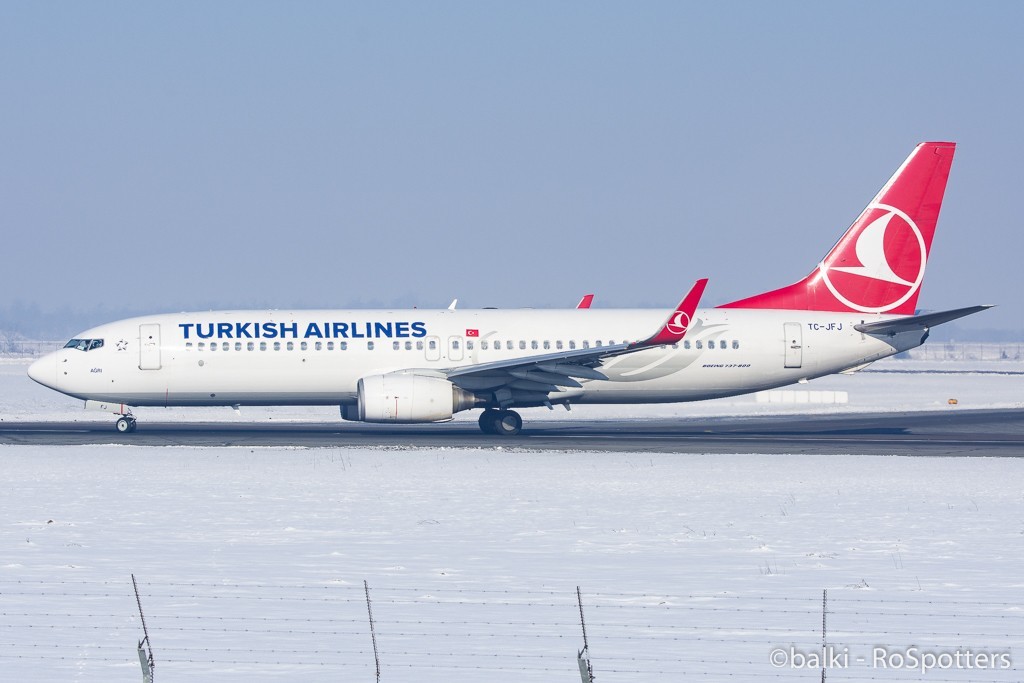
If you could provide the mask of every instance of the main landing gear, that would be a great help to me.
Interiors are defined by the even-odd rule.
[[[479,418],[479,425],[481,430],[486,434],[492,434],[502,436],[514,436],[520,433],[522,426],[522,419],[520,415],[514,411],[508,410],[500,410],[489,408],[483,411]]]
[[[119,433],[130,433],[135,431],[137,427],[135,418],[129,415],[126,415],[121,417],[116,421],[115,426]]]

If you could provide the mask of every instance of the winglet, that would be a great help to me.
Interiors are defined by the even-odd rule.
[[[683,339],[692,320],[708,281],[707,277],[696,281],[696,282],[674,311],[670,314],[657,333],[646,340],[634,343],[629,346],[630,350],[646,347],[673,344]]]
[[[576,308],[579,309],[588,309],[590,308],[594,298],[594,294],[587,294],[582,297]]]

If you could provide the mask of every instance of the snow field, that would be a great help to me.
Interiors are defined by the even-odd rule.
[[[812,648],[820,641],[822,589],[829,588],[834,641],[868,655],[873,645],[1010,650],[1024,637],[1020,567],[1024,565],[1024,461],[1016,459],[946,459],[858,456],[670,455],[517,452],[513,450],[208,449],[101,446],[73,448],[8,446],[0,448],[4,474],[0,513],[0,664],[5,680],[138,680],[134,643],[142,635],[129,575],[138,577],[161,680],[324,681],[374,675],[362,580],[369,581],[384,672],[382,680],[451,681],[576,681],[574,653],[582,644],[574,587],[582,586],[592,657],[600,681],[806,678],[807,670],[771,667],[768,657],[774,646]],[[850,665],[844,679],[922,680],[922,674]],[[927,680],[978,680],[977,670],[928,673]],[[986,671],[983,680],[1019,680],[1015,669]]]
[[[583,645],[575,589],[581,586],[594,671],[599,681],[819,679],[821,668],[807,663],[821,643],[822,591],[828,589],[829,640],[838,650],[828,680],[1015,681],[1024,633],[1024,492],[1024,459],[867,456],[671,455],[430,449],[412,450],[140,447],[109,445],[72,448],[0,445],[0,681],[139,681],[135,646],[142,633],[130,575],[137,577],[161,681],[304,681],[373,680],[374,666],[363,581],[369,582],[384,681],[578,681],[574,652]],[[1020,362],[887,361],[853,377],[823,377],[793,391],[848,391],[848,404],[758,404],[753,396],[668,406],[576,406],[572,412],[524,411],[524,418],[666,417],[1024,407]],[[25,376],[26,361],[0,361],[0,419],[111,422],[111,416],[83,411],[79,402],[37,386]],[[141,409],[140,420],[337,420],[336,409],[244,409],[240,419],[227,409]],[[898,658],[916,646],[938,655],[993,655],[987,668],[935,667],[926,673]],[[895,651],[882,668],[873,658],[880,645]]]

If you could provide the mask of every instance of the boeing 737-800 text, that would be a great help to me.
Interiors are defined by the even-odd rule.
[[[136,424],[130,406],[338,405],[343,419],[385,423],[417,423],[449,420],[458,411],[483,408],[479,423],[483,432],[514,436],[523,424],[513,408],[591,403],[625,404],[695,401],[764,390],[838,372],[848,372],[923,343],[931,327],[985,309],[985,305],[920,315],[915,310],[955,148],[953,143],[920,143],[810,275],[791,285],[713,308],[697,308],[707,280],[698,280],[674,311],[577,309],[563,310],[386,310],[228,311],[155,315],[124,320],[89,329],[29,367],[29,375],[40,384],[85,401],[86,407],[116,413],[118,431],[134,431]]]

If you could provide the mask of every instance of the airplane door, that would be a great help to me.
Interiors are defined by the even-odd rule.
[[[139,368],[142,370],[157,370],[161,368],[160,338],[160,324],[142,324],[139,329],[140,333],[140,355]]]
[[[461,361],[464,357],[464,342],[462,336],[450,336],[448,342],[448,359],[452,361]]]
[[[784,323],[785,347],[785,368],[798,368],[802,367],[802,325],[799,323]]]
[[[438,336],[430,336],[425,339],[426,344],[425,349],[425,357],[427,361],[436,361],[440,360],[440,341]]]

